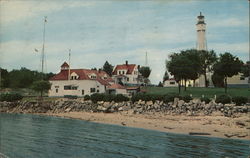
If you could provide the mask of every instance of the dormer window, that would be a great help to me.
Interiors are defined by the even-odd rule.
[[[92,73],[89,77],[92,79],[96,79],[96,77],[97,79],[96,74]]]
[[[72,80],[76,80],[80,77],[74,72],[72,73],[71,74],[70,79]]]
[[[105,74],[103,77],[103,79],[107,79],[107,75]]]

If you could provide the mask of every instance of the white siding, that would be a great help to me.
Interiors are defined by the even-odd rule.
[[[50,81],[51,85],[52,83],[51,90],[49,90],[49,96],[56,96],[73,95],[81,96],[86,95],[89,95],[94,94],[90,92],[90,88],[95,88],[96,91],[93,93],[96,93],[98,89],[100,94],[105,92],[105,86],[100,84],[98,81],[94,80],[58,80],[56,81]],[[77,90],[64,90],[64,86],[66,86],[67,85],[73,85],[78,87]],[[82,95],[82,90],[84,90],[84,94]],[[58,92],[56,92],[56,89],[58,89]]]

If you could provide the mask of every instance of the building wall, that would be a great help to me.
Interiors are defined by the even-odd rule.
[[[128,95],[127,92],[127,90],[125,89],[116,89],[116,94],[119,94]]]
[[[166,87],[178,87],[178,83],[174,80],[168,80],[164,81],[164,82],[163,86]],[[174,82],[174,84],[171,84],[171,82]]]
[[[98,89],[100,94],[105,92],[105,86],[100,84],[98,81],[94,80],[58,80],[56,81],[50,81],[50,82],[52,85],[50,90],[49,91],[49,96],[56,96],[73,95],[82,96],[86,95],[90,95],[97,92]],[[66,85],[73,85],[78,87],[77,90],[64,90],[64,86]],[[92,93],[90,92],[90,88],[95,88],[96,90],[96,91]],[[82,94],[82,90],[84,90],[84,94]],[[56,89],[58,89],[58,92],[56,92]]]
[[[249,80],[248,77],[243,77],[243,75],[241,74],[237,75],[235,75],[227,79],[228,86],[231,87],[248,87],[250,83],[247,81]]]

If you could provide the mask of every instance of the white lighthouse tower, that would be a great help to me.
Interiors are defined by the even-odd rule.
[[[198,16],[197,17],[196,32],[197,30],[197,38],[196,49],[198,50],[202,50],[207,51],[207,47],[206,34],[206,24],[204,20],[204,17],[200,11],[200,15]],[[198,81],[197,86],[200,87],[205,87],[206,85],[205,81],[205,77],[206,76],[202,75],[198,78]],[[208,86],[211,85],[212,85],[211,74],[212,73],[207,73],[206,77],[207,75]]]
[[[204,20],[204,17],[200,11],[200,15],[196,18],[198,18],[197,21],[196,27],[197,33],[197,38],[196,49],[199,50],[207,50],[206,32],[206,24]]]

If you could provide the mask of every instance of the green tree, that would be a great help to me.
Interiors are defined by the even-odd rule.
[[[213,73],[212,78],[213,85],[216,87],[224,87],[224,77],[216,73]]]
[[[241,71],[243,73],[244,77],[249,77],[250,75],[250,61],[247,61],[246,64],[243,65]]]
[[[163,87],[163,83],[161,81],[158,83],[158,87]]]
[[[171,75],[174,76],[175,79],[178,84],[178,90],[180,95],[181,86],[180,82],[182,81],[180,80],[186,79],[187,74],[190,70],[188,66],[190,62],[190,61],[183,56],[182,56],[178,54],[175,53],[170,56],[170,60],[168,61],[166,61],[166,66]]]
[[[150,75],[151,71],[150,67],[146,66],[143,66],[139,68],[139,71],[143,78],[144,82],[145,84],[146,82],[146,84],[150,82],[148,78]]]
[[[198,52],[200,56],[201,70],[200,74],[204,75],[205,85],[205,87],[208,87],[209,84],[208,83],[207,77],[206,73],[211,72],[211,68],[213,64],[217,61],[217,57],[215,52],[213,50],[209,51],[201,50],[202,51],[198,51]]]
[[[189,61],[189,68],[190,68],[189,72],[186,77],[185,84],[185,91],[186,89],[186,80],[188,79],[193,80],[194,86],[195,84],[195,80],[198,79],[199,75],[201,71],[201,65],[202,67],[201,63],[200,54],[196,49],[189,49],[184,51],[183,52],[182,50],[180,55],[181,55],[188,59]]]
[[[102,70],[103,68],[103,72],[104,71],[110,76],[112,76],[113,67],[107,60],[104,64]]]
[[[1,81],[0,82],[0,86],[1,88],[5,88],[9,87],[10,80],[9,79],[9,72],[5,69],[0,68],[0,77]]]
[[[232,55],[231,53],[225,52],[224,54],[220,54],[219,60],[215,63],[213,67],[214,71],[214,73],[219,74],[217,75],[223,76],[225,86],[225,93],[227,93],[227,78],[236,75],[241,71],[243,64],[243,62],[237,57]]]
[[[48,91],[51,87],[51,83],[49,81],[39,80],[40,81],[35,81],[32,85],[32,89],[40,93],[40,96],[43,97],[43,92]]]
[[[169,80],[169,75],[167,70],[166,70],[163,77],[163,82],[167,80]]]

